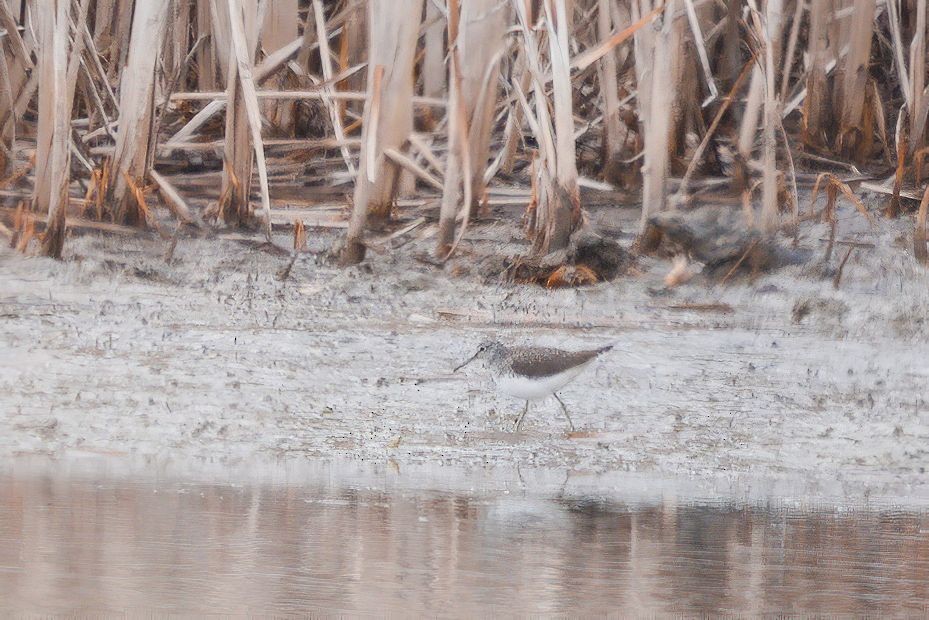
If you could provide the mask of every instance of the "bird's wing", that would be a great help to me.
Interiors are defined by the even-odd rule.
[[[598,356],[604,349],[572,352],[549,348],[532,348],[513,353],[512,368],[515,373],[528,377],[549,377],[588,363]]]

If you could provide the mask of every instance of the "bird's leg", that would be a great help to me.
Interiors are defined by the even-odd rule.
[[[557,394],[553,394],[553,395],[560,405],[565,416],[570,426],[571,432],[575,431],[575,428],[566,408],[565,404],[562,401]]]
[[[528,410],[529,406],[529,400],[527,400],[524,408],[522,412],[516,422],[515,429],[514,433],[519,431],[524,418]]]

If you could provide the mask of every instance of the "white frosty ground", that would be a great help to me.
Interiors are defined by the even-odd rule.
[[[900,235],[908,222],[879,222],[876,235],[856,226],[857,216],[844,214],[841,237],[876,243],[877,249],[860,248],[848,261],[840,290],[793,267],[749,283],[714,289],[697,282],[657,295],[668,261],[646,258],[639,274],[589,288],[555,290],[482,284],[476,274],[452,276],[410,258],[430,248],[428,240],[370,258],[368,267],[340,270],[308,256],[297,263],[287,282],[273,277],[287,260],[238,243],[209,240],[180,240],[172,265],[165,265],[163,241],[84,236],[70,239],[65,263],[0,252],[0,453],[81,451],[219,457],[301,455],[416,463],[520,465],[595,473],[625,470],[663,474],[798,476],[921,487],[929,460],[929,366],[926,356],[929,274],[914,262]],[[479,340],[490,337],[580,349],[615,342],[617,347],[560,393],[581,433],[568,438],[555,401],[534,405],[519,436],[508,432],[523,403],[487,392],[479,367],[455,376],[449,370],[468,357]],[[513,226],[471,228],[478,241],[450,267],[460,269],[519,232]],[[732,314],[675,309],[675,304],[730,303]],[[800,242],[822,253],[825,228],[805,229]],[[810,312],[798,322],[793,310],[800,303]],[[317,250],[332,239],[313,239]]]

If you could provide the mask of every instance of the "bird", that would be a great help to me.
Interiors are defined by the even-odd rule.
[[[572,431],[576,430],[564,403],[555,393],[568,384],[601,355],[612,349],[613,344],[596,349],[577,351],[567,351],[555,348],[528,346],[507,346],[495,340],[486,340],[480,344],[476,352],[466,361],[452,371],[456,372],[476,360],[483,360],[498,390],[507,395],[526,400],[525,407],[516,422],[515,431],[519,430],[532,400],[542,399],[552,394],[558,402]]]

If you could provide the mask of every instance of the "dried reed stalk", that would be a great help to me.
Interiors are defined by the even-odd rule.
[[[738,134],[737,150],[740,165],[744,166],[751,158],[758,130],[764,98],[764,90],[765,86],[764,71],[760,64],[764,62],[763,56],[761,61],[756,60],[753,69]]]
[[[423,0],[370,0],[368,4],[368,20],[370,41],[367,97],[365,104],[362,137],[363,152],[355,185],[353,212],[341,258],[342,264],[356,264],[364,258],[363,234],[369,215],[382,219],[388,217],[396,191],[400,167],[384,156],[385,149],[401,150],[412,130],[413,69]]]
[[[466,231],[472,209],[467,207],[473,200],[471,186],[467,181],[472,176],[472,165],[470,153],[469,136],[465,107],[461,96],[462,82],[461,62],[457,49],[453,49],[451,55],[451,94],[453,98],[449,111],[449,126],[453,136],[455,148],[449,154],[440,217],[440,234],[444,234],[453,228],[454,216],[457,203],[457,184],[463,179],[463,194],[462,225],[455,241],[443,256],[444,247],[441,243],[437,249],[444,261],[450,258]],[[450,7],[455,4],[455,0],[450,0]],[[456,23],[457,19],[450,19],[450,23]],[[449,200],[449,196],[454,196],[454,200]],[[448,225],[451,218],[452,225]]]
[[[3,40],[0,40],[0,118],[10,118],[15,121],[0,129],[0,177],[5,177],[12,167],[13,161],[13,150],[15,143],[15,133],[16,127],[14,114],[15,108],[15,97],[13,93],[12,80]]]
[[[617,53],[612,49],[600,59],[598,69],[600,80],[600,88],[604,130],[603,135],[601,162],[601,170],[608,181],[617,182],[619,177],[619,169],[622,165],[623,150],[628,138],[628,129],[620,114],[617,60]],[[614,28],[610,7],[612,0],[598,0],[597,11],[597,33],[600,40],[607,40]]]
[[[70,164],[68,116],[63,116],[62,104],[67,86],[67,54],[68,12],[70,1],[58,0],[54,2],[44,2],[35,7],[33,18],[40,50],[36,71],[40,81],[38,109],[39,113],[39,123],[37,129],[35,184],[33,210],[48,214],[49,229],[47,239],[49,255],[60,257],[64,236],[64,220],[67,208],[68,169]]]
[[[249,195],[252,167],[251,148],[257,161],[261,199],[263,207],[265,235],[270,242],[271,236],[271,212],[267,169],[261,132],[261,114],[252,72],[257,41],[257,3],[253,0],[227,0],[232,56],[229,60],[229,77],[226,90],[231,94],[227,115],[232,117],[234,144],[230,146],[228,133],[225,164],[232,170],[225,170],[224,181],[228,181],[227,188],[231,190],[231,206],[239,223],[250,216]]]
[[[669,150],[672,127],[672,108],[675,95],[675,84],[672,78],[682,54],[682,21],[675,17],[676,1],[670,0],[665,6],[665,12],[655,19],[660,20],[660,30],[644,29],[637,31],[635,37],[636,71],[639,90],[639,113],[644,129],[644,148],[642,210],[639,233],[645,233],[648,218],[666,208],[667,198],[666,180],[668,172]],[[634,6],[633,20],[652,9],[650,0],[639,0]]]
[[[196,52],[197,75],[199,88],[203,90],[214,90],[219,86],[216,56],[212,34],[211,0],[196,0],[196,26],[198,34],[209,38],[209,44],[201,46]]]
[[[437,255],[445,256],[451,246],[460,193],[459,183],[470,184],[469,199],[463,205],[473,217],[477,199],[484,194],[484,174],[489,154],[492,126],[498,91],[499,65],[505,42],[504,37],[509,18],[509,5],[498,0],[470,0],[461,6],[460,16],[450,17],[450,24],[457,20],[457,36],[449,38],[454,47],[452,52],[461,73],[449,78],[451,107],[448,121],[449,158],[443,191],[437,246]],[[462,177],[460,173],[465,156],[461,151],[466,143],[468,152],[466,156],[469,175]],[[457,2],[453,0],[449,3],[450,14],[457,10]],[[463,132],[467,132],[467,140],[462,140]]]
[[[261,31],[261,44],[265,54],[271,54],[284,48],[299,38],[298,28],[300,24],[298,0],[277,0],[267,3]],[[266,102],[263,107],[264,117],[268,119],[280,130],[289,135],[293,134],[295,103],[291,101]],[[282,85],[284,81],[283,75],[281,81]]]
[[[256,165],[266,234],[271,235],[270,179],[300,176],[310,167],[333,183],[355,182],[355,200],[343,261],[354,264],[364,256],[363,236],[369,216],[387,218],[397,197],[423,186],[443,192],[435,248],[444,259],[461,240],[477,205],[502,188],[487,187],[500,169],[532,188],[527,216],[535,253],[563,248],[581,215],[578,167],[626,185],[642,162],[642,231],[650,215],[668,206],[667,177],[685,170],[674,204],[682,203],[699,170],[726,163],[727,152],[736,151],[732,177],[749,221],[770,232],[778,228],[787,175],[778,172],[780,157],[796,193],[795,142],[804,143],[803,160],[868,172],[897,160],[888,215],[896,215],[923,191],[929,147],[929,100],[927,50],[929,0],[339,0],[135,0],[0,0],[0,185],[5,197],[23,197],[23,184],[33,182],[36,208],[49,216],[44,250],[60,256],[66,218],[71,157],[90,184],[82,205],[125,222],[146,221],[151,182],[179,222],[198,222],[198,213],[168,169],[182,169],[181,150],[202,161],[223,152],[223,178],[218,213],[231,225],[255,220],[249,194]],[[35,176],[19,163],[35,141]],[[24,216],[16,244],[32,247]],[[225,140],[219,139],[220,122],[208,122],[225,109]],[[828,191],[852,198],[836,178]],[[717,82],[730,94],[713,106]],[[924,235],[926,206],[921,207],[917,235]],[[600,140],[600,159],[587,147]],[[156,154],[165,172],[151,170]],[[191,119],[194,101],[205,102]],[[635,46],[619,47],[634,35]],[[760,186],[760,205],[751,201]],[[274,135],[262,137],[262,124]],[[886,129],[896,119],[895,135]]]
[[[3,56],[0,60],[0,175],[8,171],[12,163],[16,132],[16,125],[30,98],[34,87],[36,75],[30,49],[21,37],[15,17],[9,5],[0,1],[0,27],[6,31],[4,36],[0,39],[0,52]],[[33,87],[28,89],[27,85],[32,75]]]
[[[461,92],[468,120],[469,155],[472,163],[471,184],[475,200],[484,193],[484,174],[489,154],[494,115],[498,98],[499,64],[505,49],[505,35],[510,19],[509,3],[499,0],[468,0],[462,4],[458,42],[462,73]]]
[[[323,73],[324,84],[322,88],[323,102],[328,111],[334,134],[337,140],[344,141],[345,135],[340,108],[332,99],[331,95],[334,89],[332,85],[333,73],[332,60],[328,43],[328,36],[326,30],[326,23],[321,0],[313,0],[314,21],[317,29],[317,39],[319,43],[320,63]],[[349,174],[354,175],[356,171],[352,156],[348,148],[343,146],[340,150]]]
[[[168,33],[169,31],[168,43],[165,47],[165,55],[164,62],[165,72],[172,76],[176,76],[178,83],[185,83],[188,69],[188,49],[190,33],[191,5],[191,0],[174,0],[169,8],[170,12]]]
[[[187,203],[183,198],[180,193],[168,179],[154,170],[150,170],[149,175],[151,179],[156,186],[165,204],[182,224],[189,224],[200,227],[200,222],[194,215]]]
[[[513,102],[510,107],[504,132],[504,148],[502,153],[501,168],[506,174],[512,174],[516,161],[517,149],[521,142],[524,120],[522,106],[517,102]],[[516,58],[512,62],[510,78],[513,87],[524,93],[529,90],[531,79],[531,74],[527,66],[525,52],[522,46],[516,46]]]
[[[422,93],[424,97],[441,98],[446,90],[446,73],[445,60],[446,54],[445,33],[447,24],[442,9],[446,6],[444,0],[425,0],[426,9],[423,60],[421,69],[423,85]],[[424,128],[432,130],[436,122],[431,110],[427,110],[424,116]]]
[[[113,24],[113,19],[115,12],[115,7],[117,0],[98,0],[95,9],[94,36],[94,42],[98,47],[102,47],[107,41],[111,35]]]
[[[40,3],[34,7],[34,16],[40,49],[37,71],[39,78],[39,121],[37,136],[34,200],[33,211],[49,214],[42,244],[43,254],[59,259],[63,251],[68,203],[68,187],[70,179],[70,121],[77,71],[77,61],[81,52],[81,38],[76,36],[71,67],[68,63],[69,0],[58,0]],[[89,1],[83,0],[80,10],[80,19],[86,18]]]
[[[830,2],[824,1],[810,3],[809,22],[809,29],[807,41],[808,63],[806,86],[807,93],[804,102],[802,139],[807,145],[823,148],[826,143],[825,135],[828,125],[827,117],[828,113],[826,102],[829,97],[826,69],[828,50],[828,26]]]
[[[448,258],[451,254],[452,244],[455,234],[455,224],[459,203],[459,194],[462,178],[462,168],[466,165],[470,169],[470,158],[468,150],[463,146],[467,139],[467,125],[468,121],[462,86],[462,77],[459,42],[460,35],[460,5],[458,0],[449,0],[447,21],[449,46],[449,102],[447,127],[449,148],[446,164],[435,255],[440,258]],[[469,191],[468,200],[472,199]]]
[[[848,52],[842,64],[840,97],[837,112],[840,119],[839,138],[839,151],[859,162],[864,161],[870,153],[871,143],[868,138],[872,135],[870,123],[864,122],[866,88],[868,76],[867,68],[871,50],[871,44],[876,7],[876,0],[853,0],[853,10],[848,31]]]
[[[761,220],[763,230],[768,233],[772,233],[778,228],[778,177],[776,157],[776,132],[780,122],[780,113],[781,105],[779,93],[776,86],[776,68],[779,62],[778,54],[783,22],[783,2],[779,0],[767,0],[763,22],[765,39],[764,58],[764,75],[765,76],[763,150],[762,207]]]
[[[911,157],[919,150],[927,146],[927,120],[929,120],[929,89],[926,85],[929,66],[929,57],[927,57],[927,44],[929,21],[929,2],[925,0],[916,0],[914,34],[910,44],[909,57],[909,73],[901,75],[904,88],[908,86],[909,94],[907,101],[910,112],[909,153]],[[920,175],[922,171],[918,170],[916,175]],[[892,4],[896,0],[887,0]]]
[[[545,22],[547,29],[550,59],[552,66],[553,102],[555,137],[555,185],[548,194],[548,199],[542,210],[543,233],[541,239],[536,239],[535,247],[540,255],[566,248],[571,234],[580,220],[580,206],[575,146],[573,104],[569,52],[570,40],[569,19],[565,0],[548,0],[545,5]]]
[[[347,72],[350,67],[357,67],[363,65],[368,59],[367,13],[364,1],[356,1],[348,4],[344,10],[331,21],[333,28],[338,22],[343,21],[339,43],[339,56],[340,72]],[[360,91],[365,90],[365,75],[360,72],[355,72],[338,81],[339,90]],[[356,115],[361,115],[363,104],[341,100],[339,106],[343,118],[349,111]]]
[[[108,185],[110,192],[108,199],[113,206],[114,219],[116,223],[131,225],[144,225],[146,220],[144,206],[139,203],[131,185],[144,186],[151,164],[149,157],[151,142],[157,138],[152,133],[155,112],[156,66],[164,38],[167,23],[170,0],[153,0],[136,4],[128,53],[128,62],[123,72],[120,90],[119,113],[120,120]]]
[[[109,41],[109,50],[107,56],[109,63],[108,78],[111,83],[118,81],[118,73],[126,66],[134,9],[134,3],[128,2],[114,2],[112,9],[114,20]]]
[[[551,63],[552,87],[552,100],[547,97],[546,76],[542,68],[545,58],[537,41],[535,24],[530,23],[530,8],[521,0],[513,0],[526,52],[527,65],[532,77],[533,107],[530,106],[521,88],[517,88],[516,92],[529,126],[539,145],[539,165],[533,175],[538,191],[530,220],[530,230],[534,234],[533,249],[534,254],[544,254],[566,248],[570,236],[580,219],[580,209],[574,144],[573,107],[571,92],[568,25],[567,10],[563,0],[546,0],[540,26],[548,38],[548,59]]]

